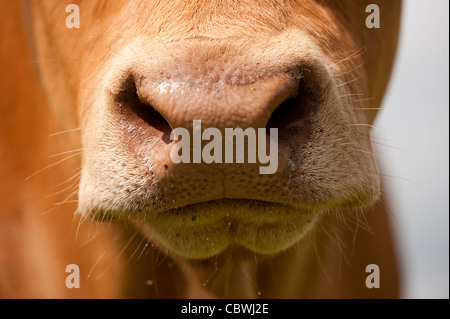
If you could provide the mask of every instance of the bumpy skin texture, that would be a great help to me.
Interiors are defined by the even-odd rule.
[[[366,1],[221,1],[89,1],[79,3],[83,26],[79,29],[65,29],[62,13],[69,1],[29,1],[29,24],[33,55],[42,87],[53,121],[60,130],[79,128],[80,138],[66,138],[64,150],[82,150],[77,210],[85,224],[88,218],[129,224],[139,231],[130,238],[143,236],[154,248],[173,259],[178,270],[163,278],[184,278],[178,289],[155,288],[155,296],[258,296],[256,286],[269,297],[362,296],[396,296],[396,269],[384,207],[380,198],[380,179],[370,140],[370,128],[386,87],[395,51],[400,1],[377,1],[382,11],[382,29],[366,29]],[[192,131],[192,120],[202,120],[202,127],[217,127],[222,131],[231,127],[254,128],[274,126],[279,129],[278,171],[271,175],[260,175],[256,164],[173,164],[168,154],[174,142],[168,139],[171,129],[182,126]],[[364,285],[364,269],[371,258],[383,265],[390,281],[382,292],[368,292]],[[346,284],[331,284],[319,274],[328,272],[331,279],[341,254],[349,259],[357,252],[361,253],[335,276],[345,278]],[[365,218],[369,227],[379,226],[376,239],[365,233],[356,238],[356,230]],[[275,280],[263,276],[270,268],[279,269]],[[152,118],[145,107],[152,108],[166,120]],[[365,247],[377,247],[371,256],[364,254]],[[293,99],[290,107],[282,108],[288,99]],[[114,234],[114,226],[101,232]],[[357,274],[351,272],[352,267],[358,268]]]

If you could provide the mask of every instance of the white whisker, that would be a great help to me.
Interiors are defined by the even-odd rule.
[[[356,81],[360,79],[360,77],[356,78],[352,80],[342,83],[336,86],[337,88],[347,85]]]
[[[81,152],[88,150],[95,150],[95,148],[80,148],[82,149],[78,149],[66,151],[60,153],[54,154],[49,156],[50,158],[55,157],[66,154],[71,153],[78,152],[82,153]]]
[[[331,65],[327,66],[328,70],[329,69],[342,63],[350,59],[359,54],[367,48],[363,47],[362,48],[356,51],[355,51],[351,54],[345,58]]]
[[[75,129],[70,129],[59,132],[58,132],[48,135],[48,137],[51,137],[66,133],[72,132],[79,131],[82,129],[80,128],[73,128]]]
[[[81,152],[69,156],[55,163],[49,165],[39,170],[26,178],[25,177],[25,181],[26,181],[38,174],[47,170],[59,164],[60,164],[65,161],[81,154]]]

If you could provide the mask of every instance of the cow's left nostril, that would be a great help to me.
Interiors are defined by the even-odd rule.
[[[298,90],[296,96],[286,100],[278,106],[272,114],[265,128],[277,128],[280,139],[288,139],[294,137],[302,137],[307,138],[309,134],[311,125],[311,115],[315,107],[315,93],[307,86],[306,79],[302,79],[299,84]]]
[[[162,134],[162,140],[167,144],[171,143],[170,137],[170,133],[172,129],[170,125],[162,115],[150,104],[142,102],[137,93],[137,90],[134,81],[130,79],[124,86],[123,90],[116,96],[116,102],[120,104],[121,108],[121,113],[126,116],[128,122],[136,124],[141,128],[151,132],[151,135]]]

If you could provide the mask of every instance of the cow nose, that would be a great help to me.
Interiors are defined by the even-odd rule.
[[[284,76],[274,76],[247,84],[216,83],[212,85],[204,85],[192,84],[174,81],[150,82],[141,82],[136,88],[136,94],[146,109],[150,106],[164,118],[172,129],[180,127],[190,129],[194,120],[201,120],[203,127],[212,127],[222,130],[226,128],[265,128],[273,113],[282,102],[297,95],[297,83],[292,77]]]
[[[255,170],[255,161],[250,163],[251,148],[258,155],[257,145],[250,145],[251,139],[246,136],[244,162],[237,160],[239,149],[234,150],[234,161],[227,161],[227,149],[222,148],[221,159],[213,161],[201,160],[196,162],[192,153],[191,160],[175,163],[170,155],[171,149],[178,141],[171,133],[180,127],[195,136],[194,123],[201,123],[202,131],[213,128],[222,133],[218,143],[225,146],[227,130],[239,128],[243,130],[254,129],[259,148],[263,141],[265,156],[272,146],[271,129],[277,129],[276,170],[265,174],[278,175],[271,180],[284,181],[280,176],[285,173],[293,149],[307,138],[309,127],[308,117],[310,94],[299,79],[286,74],[265,77],[246,83],[195,81],[178,81],[173,78],[157,79],[136,75],[128,77],[122,88],[114,97],[125,132],[126,143],[138,156],[148,158],[152,173],[156,175],[160,183],[175,189],[179,184],[183,190],[194,184],[198,186],[186,191],[193,202],[195,197],[205,200],[227,197],[262,199],[267,189],[261,186],[253,187],[262,183],[261,171]],[[209,139],[201,141],[202,149],[214,136],[210,134]],[[264,141],[260,140],[260,130],[264,131]],[[209,197],[204,199],[204,191],[208,191]],[[178,198],[180,194],[172,194],[174,198]],[[262,164],[259,157],[256,164]],[[232,141],[236,147],[237,139]]]

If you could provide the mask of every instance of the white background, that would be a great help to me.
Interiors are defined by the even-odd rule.
[[[376,144],[376,149],[382,163],[385,184],[389,191],[393,216],[393,227],[397,238],[398,250],[401,256],[401,274],[403,278],[403,285],[402,289],[404,298],[449,298],[449,0],[405,0],[399,49],[392,80],[372,133],[374,142],[387,145]],[[381,8],[381,24],[383,13]]]

